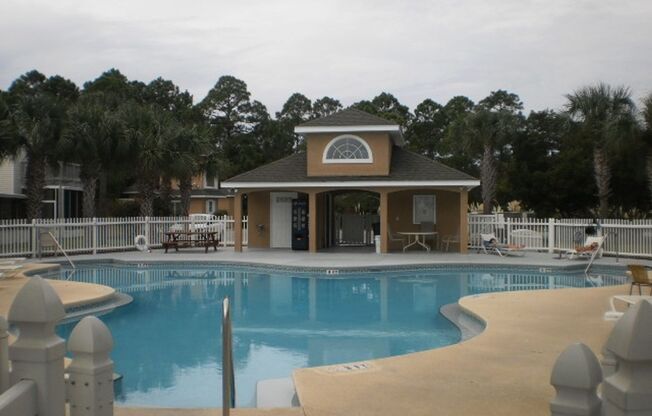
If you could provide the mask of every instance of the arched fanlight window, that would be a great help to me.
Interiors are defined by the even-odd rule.
[[[343,135],[335,138],[328,143],[323,154],[323,163],[373,163],[373,158],[371,150],[369,146],[364,140],[359,137],[351,135]]]

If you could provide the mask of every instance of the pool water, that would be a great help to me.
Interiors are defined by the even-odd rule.
[[[255,387],[258,380],[291,376],[293,369],[393,356],[454,344],[460,341],[460,331],[439,313],[440,307],[467,295],[496,291],[588,286],[621,283],[625,280],[611,275],[587,280],[583,275],[484,271],[425,270],[343,274],[336,277],[315,273],[266,271],[236,267],[173,264],[140,266],[99,264],[79,267],[70,279],[107,285],[134,297],[133,303],[101,317],[111,330],[115,345],[112,354],[116,371],[124,377],[117,392],[116,402],[121,405],[171,407],[219,407],[221,402],[221,302],[226,295],[232,300],[233,344],[237,406],[255,406]],[[67,339],[74,324],[59,326],[59,334]]]

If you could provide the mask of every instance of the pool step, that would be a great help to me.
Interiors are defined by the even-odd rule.
[[[276,408],[299,407],[300,405],[294,384],[292,378],[288,377],[289,378],[268,379],[257,382],[256,387],[256,408]]]
[[[442,306],[440,309],[440,313],[460,329],[461,335],[461,341],[465,341],[479,334],[484,331],[485,324],[473,316],[472,316],[462,309],[458,303],[453,303]]]

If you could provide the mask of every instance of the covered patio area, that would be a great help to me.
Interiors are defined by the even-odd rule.
[[[249,219],[249,248],[284,248],[307,249],[311,252],[330,249],[341,245],[341,234],[348,226],[340,221],[336,221],[333,201],[335,195],[343,190],[354,189],[372,193],[378,197],[377,220],[361,230],[361,245],[373,243],[371,236],[380,236],[380,252],[401,251],[409,244],[419,238],[419,244],[413,244],[409,249],[423,250],[427,248],[439,249],[443,240],[448,241],[446,249],[452,252],[465,253],[467,249],[468,227],[466,214],[468,191],[466,187],[361,187],[351,188],[343,184],[338,187],[319,188],[239,189],[235,196],[235,251],[242,251],[242,230],[239,226],[245,209]],[[302,239],[308,239],[304,244],[300,244]]]

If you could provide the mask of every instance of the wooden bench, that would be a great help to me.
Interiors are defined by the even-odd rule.
[[[213,247],[216,252],[219,244],[219,239],[216,231],[169,231],[164,233],[166,239],[162,242],[162,246],[167,254],[169,248],[174,248],[176,252],[180,248],[193,247],[205,247],[205,253],[207,253],[209,247]],[[195,236],[198,238],[193,238]]]

